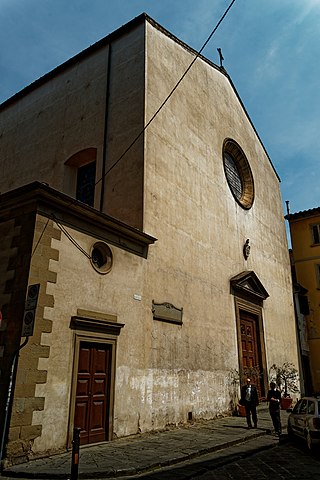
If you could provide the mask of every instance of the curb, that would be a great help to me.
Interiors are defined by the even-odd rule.
[[[183,468],[182,463],[189,461],[187,460],[183,460],[176,465],[181,464],[182,467],[175,469],[174,476],[178,475],[181,479],[186,480],[195,478],[195,474],[198,477],[234,462],[236,462],[262,452],[279,446],[288,442],[287,437],[282,439],[276,444],[272,443],[253,448],[249,450],[239,453],[235,453],[228,455],[223,458],[220,458],[201,461],[201,456],[194,457],[199,459],[199,462],[196,461]],[[128,478],[136,479],[141,478],[141,480],[146,479],[152,480],[153,476],[160,479],[162,474],[164,479],[169,465],[153,469],[147,469],[143,471],[137,471]],[[118,478],[118,480],[125,480],[129,477],[125,474],[120,477],[117,475],[113,477],[105,477],[106,480],[114,478]],[[187,467],[190,473],[185,473],[185,471],[179,473],[180,468],[182,470]],[[251,438],[235,445],[239,445],[249,440],[255,440],[251,436]],[[203,466],[201,468],[201,463],[211,465],[207,468]],[[172,476],[172,470],[168,470],[170,473]]]
[[[152,463],[146,467],[129,467],[122,470],[109,468],[111,470],[98,470],[96,467],[94,471],[88,472],[81,471],[81,460],[80,458],[79,467],[78,478],[84,480],[100,478],[121,478],[149,473],[153,473],[167,467],[181,464],[181,463],[196,459],[208,454],[246,443],[251,440],[265,436],[269,434],[271,430],[266,430],[247,435],[241,439],[233,440],[197,451],[178,458]],[[65,472],[61,473],[55,472],[30,472],[16,471],[8,469],[1,472],[0,477],[16,478],[46,480],[64,480],[69,478],[70,474]],[[274,444],[266,447],[267,448],[274,446]]]
[[[152,469],[152,468],[141,471],[137,471],[128,478],[135,479],[141,479],[152,480],[153,475],[155,479],[166,478],[165,475],[167,471],[176,478],[181,478],[181,480],[185,480],[192,479],[199,476],[212,472],[216,469],[259,453],[273,448],[277,448],[279,444],[287,443],[287,437],[284,438],[279,439],[279,443],[272,443],[251,448],[240,453],[232,453],[221,458],[201,460],[202,455],[194,458],[194,462],[191,461],[190,465],[182,465],[189,460],[183,460],[175,465],[178,467],[174,469],[169,469],[170,465],[172,467],[174,464],[162,466]],[[129,477],[124,474],[123,476],[105,477],[106,480],[110,480],[113,478],[118,478],[118,480],[125,480]],[[234,445],[235,446],[240,445],[255,439],[252,437]],[[263,433],[260,437],[264,436]]]

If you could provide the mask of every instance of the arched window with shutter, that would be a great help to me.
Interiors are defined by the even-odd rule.
[[[71,193],[78,200],[90,206],[94,207],[94,205],[96,174],[96,162],[97,148],[87,148],[72,155],[65,163],[66,166],[70,167],[70,177],[69,182]]]

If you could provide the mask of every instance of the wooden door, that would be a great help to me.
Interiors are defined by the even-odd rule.
[[[250,376],[252,383],[256,385],[258,391],[259,397],[261,397],[262,387],[261,383],[262,379],[260,375],[253,372],[256,368],[258,373],[261,371],[261,367],[259,359],[257,325],[257,319],[255,315],[240,311],[240,330],[241,334],[242,356],[242,360],[243,370],[246,375]]]
[[[110,392],[111,345],[86,342],[80,342],[77,382],[74,427],[81,427],[80,438],[80,444],[96,443],[107,440]]]

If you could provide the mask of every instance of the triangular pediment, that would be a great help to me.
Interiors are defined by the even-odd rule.
[[[231,292],[235,294],[241,294],[241,296],[247,296],[254,297],[258,300],[265,300],[269,295],[261,282],[257,276],[253,271],[245,271],[231,278],[230,282],[231,288]]]

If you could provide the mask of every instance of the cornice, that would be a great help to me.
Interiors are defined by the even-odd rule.
[[[39,182],[34,182],[6,193],[0,196],[0,222],[5,221],[16,216],[33,212],[44,216],[50,218],[58,220],[61,224],[69,226],[77,230],[139,256],[147,258],[148,249],[149,245],[153,244],[157,239],[137,229],[99,211],[67,195]]]

